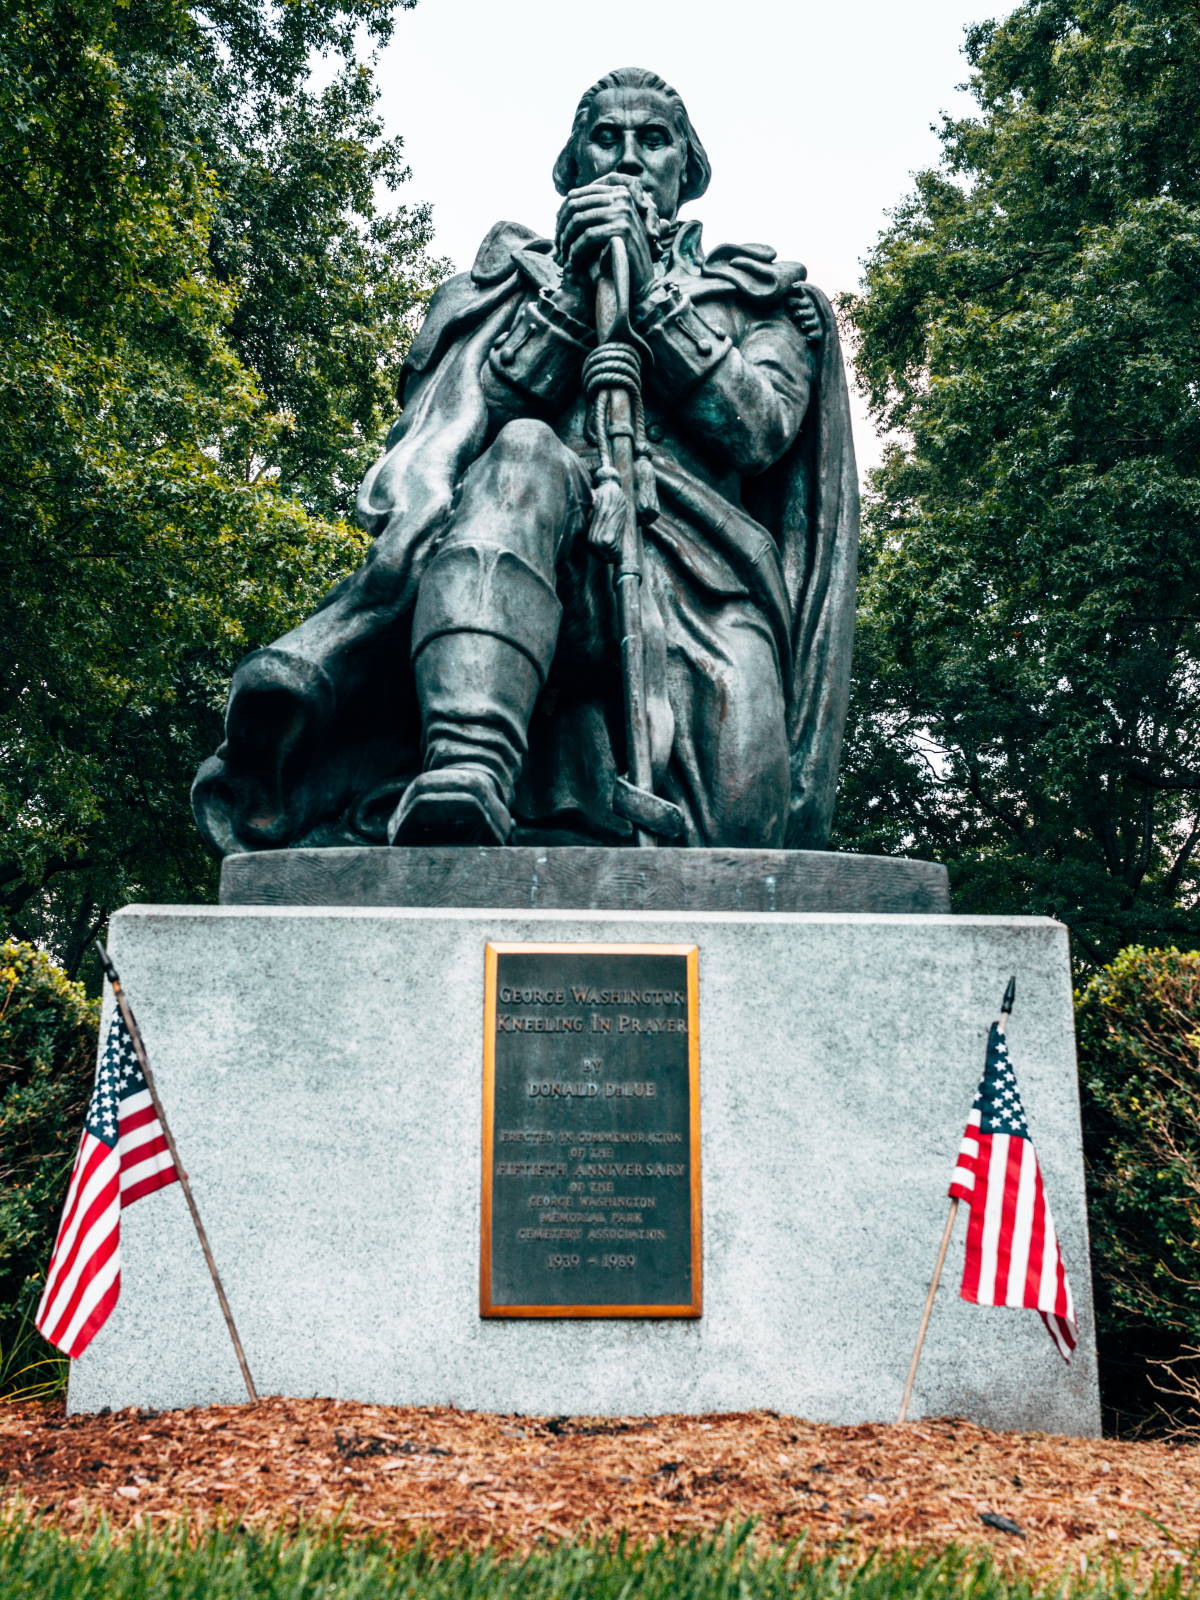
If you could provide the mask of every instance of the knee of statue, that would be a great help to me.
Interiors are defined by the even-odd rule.
[[[335,699],[333,683],[325,669],[301,656],[278,649],[263,649],[243,659],[234,676],[225,725],[225,740],[216,756],[201,767],[192,791],[193,809],[202,835],[216,854],[279,847],[303,831],[310,806],[319,798],[319,785],[312,781],[312,762],[332,724]],[[310,770],[302,781],[295,781],[293,763]]]
[[[311,734],[330,720],[335,698],[333,683],[324,669],[302,657],[270,647],[253,653],[242,660],[234,675],[226,724],[226,747],[245,744],[249,753],[260,752],[268,728],[273,739],[290,745],[305,734]]]
[[[562,458],[565,454],[565,448],[551,427],[545,422],[531,418],[519,418],[510,421],[502,427],[488,453],[501,462],[522,465],[544,466],[548,460]]]

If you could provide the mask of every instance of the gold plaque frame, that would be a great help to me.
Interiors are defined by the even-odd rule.
[[[701,1197],[699,1063],[698,946],[690,944],[491,942],[486,945],[485,964],[480,1281],[480,1316],[484,1318],[699,1318],[702,1314],[702,1222]],[[495,1305],[491,1299],[492,1233],[492,1179],[494,1159],[495,1077],[498,957],[511,953],[548,954],[601,954],[677,956],[686,958],[688,1053],[688,1140],[690,1167],[690,1248],[692,1299],[688,1305]]]

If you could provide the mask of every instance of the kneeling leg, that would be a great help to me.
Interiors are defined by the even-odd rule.
[[[504,843],[510,833],[512,794],[526,754],[528,723],[555,650],[561,613],[555,585],[558,560],[584,523],[590,492],[583,466],[544,423],[522,420],[509,423],[464,476],[449,525],[422,578],[413,619],[413,668],[422,714],[424,771],[408,788],[388,831],[392,843]]]

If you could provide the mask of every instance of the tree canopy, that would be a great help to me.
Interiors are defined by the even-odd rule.
[[[857,332],[857,365],[877,421],[895,435],[867,496],[856,690],[845,772],[839,840],[844,847],[928,852],[950,863],[959,910],[1048,912],[1070,922],[1080,954],[1095,961],[1136,938],[1151,943],[1196,932],[1196,847],[1200,840],[1200,35],[1200,10],[1189,0],[1026,0],[1007,19],[968,30],[967,51],[978,115],[943,123],[941,166],[921,174],[868,260],[863,292],[849,307]]]
[[[214,0],[3,0],[0,34],[0,556],[7,632],[0,664],[0,897],[11,933],[48,943],[73,970],[104,917],[127,899],[210,899],[214,875],[195,835],[186,798],[194,768],[217,742],[227,677],[241,653],[286,631],[362,554],[363,536],[345,521],[355,483],[390,420],[397,372],[419,311],[443,267],[429,256],[430,222],[425,210],[380,203],[407,176],[398,140],[383,138],[369,56],[409,0]],[[323,55],[323,83],[309,69]]]

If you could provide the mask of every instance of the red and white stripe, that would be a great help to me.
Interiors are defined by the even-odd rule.
[[[976,1304],[1038,1309],[1063,1359],[1069,1360],[1077,1341],[1075,1308],[1032,1140],[1009,1134],[981,1134],[979,1109],[972,1109],[948,1192],[970,1206],[961,1295]]]
[[[119,1127],[121,1205],[126,1206],[174,1181],[178,1176],[149,1091],[142,1090],[122,1100]]]
[[[117,1144],[110,1146],[85,1129],[75,1161],[45,1288],[34,1322],[46,1339],[74,1359],[81,1355],[116,1305],[120,1290],[119,1239],[121,1208],[175,1181],[178,1176],[148,1090],[143,1089],[120,1101]]]

